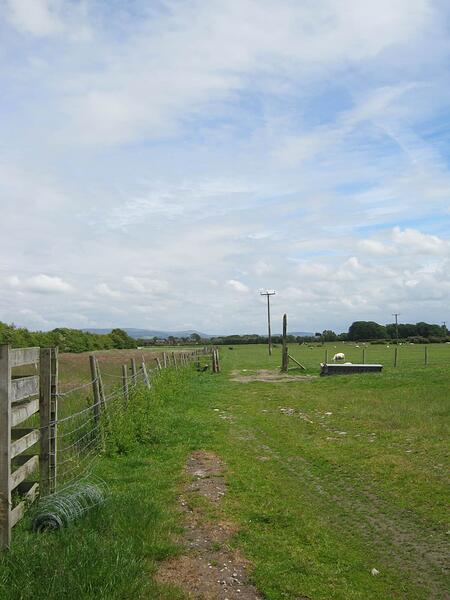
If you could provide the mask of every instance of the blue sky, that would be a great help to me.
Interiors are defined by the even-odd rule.
[[[285,311],[295,330],[346,329],[353,320],[368,319],[389,322],[394,311],[405,321],[448,321],[450,282],[450,70],[449,3],[427,0],[304,0],[241,0],[201,1],[3,0],[0,4],[0,236],[0,319],[34,328],[131,326],[173,330],[191,328],[211,332],[264,332],[265,316],[261,288],[277,290],[273,303],[274,329]]]

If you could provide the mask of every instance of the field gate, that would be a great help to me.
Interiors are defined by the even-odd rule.
[[[0,551],[10,546],[12,528],[23,516],[28,505],[36,499],[38,495],[43,496],[54,492],[56,484],[56,432],[58,385],[58,348],[23,348],[13,349],[8,345],[0,345]],[[20,375],[20,370],[24,371],[23,367],[30,369],[30,364],[36,368],[33,375]],[[39,481],[28,480],[39,467]],[[19,426],[29,419],[30,423],[27,427]],[[32,453],[24,453],[33,447]]]

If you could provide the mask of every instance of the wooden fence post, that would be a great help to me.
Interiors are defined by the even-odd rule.
[[[128,376],[127,367],[126,365],[122,365],[122,385],[125,403],[128,404],[129,398]]]
[[[283,327],[282,350],[282,357],[281,372],[288,372],[288,366],[289,360],[287,342],[287,316],[288,315],[284,314],[283,319]]]
[[[96,375],[98,381],[99,393],[100,398],[101,408],[104,409],[106,405],[104,388],[101,373],[100,366],[97,357],[95,357],[95,361]]]
[[[160,371],[162,370],[162,366],[159,358],[157,357],[156,356],[155,361],[156,361],[158,370]]]
[[[365,348],[363,348],[362,353],[362,364],[365,364]]]
[[[163,352],[163,364],[164,368],[167,368],[167,357],[166,352]]]
[[[40,353],[40,382],[39,405],[41,436],[40,434],[40,454],[39,458],[40,468],[40,494],[42,497],[56,492],[57,444],[57,428],[56,424],[57,416],[58,392],[58,348],[41,348]]]
[[[141,365],[144,381],[148,389],[150,389],[150,383],[146,366],[145,360],[143,358],[142,360],[142,365]]]
[[[328,349],[325,349],[325,353],[324,362],[326,365],[328,362]]]
[[[396,344],[394,352],[394,367],[397,367],[398,363],[398,347]]]
[[[94,422],[96,426],[99,424],[101,399],[99,384],[97,373],[96,363],[95,356],[91,355],[89,356],[90,365],[91,377],[93,389],[93,399],[94,401],[92,406],[93,410]]]
[[[137,381],[137,371],[136,362],[134,358],[131,358],[130,361],[131,370],[133,382],[133,385],[136,385]]]
[[[11,539],[11,521],[10,517],[11,501],[11,490],[10,486],[11,466],[11,377],[10,348],[7,344],[0,346],[0,549],[4,549],[9,547]]]

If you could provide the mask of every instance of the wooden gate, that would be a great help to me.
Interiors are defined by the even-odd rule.
[[[40,494],[45,495],[56,490],[56,434],[58,370],[58,354],[56,348],[25,348],[13,349],[8,345],[0,345],[0,550],[9,547],[11,540],[11,529],[22,517],[28,505]],[[35,364],[35,372],[31,375],[23,375],[24,368]],[[28,479],[39,468],[39,482]],[[13,494],[19,499],[13,503]],[[31,453],[23,454],[32,448]]]

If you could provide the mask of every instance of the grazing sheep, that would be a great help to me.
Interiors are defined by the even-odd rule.
[[[345,354],[341,352],[340,352],[338,353],[337,353],[333,356],[333,360],[334,362],[336,361],[345,360]]]

